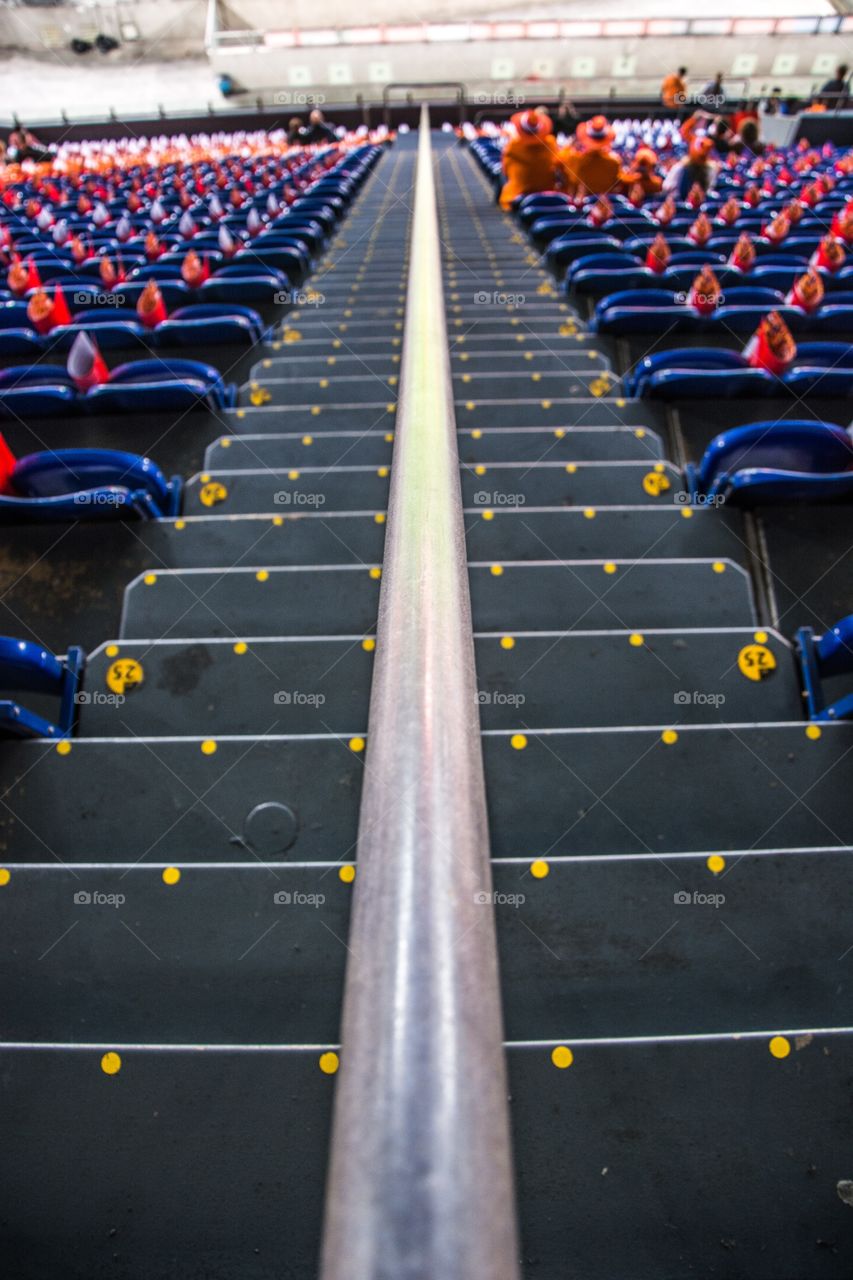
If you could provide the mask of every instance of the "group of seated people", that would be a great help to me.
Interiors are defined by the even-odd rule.
[[[681,200],[697,184],[706,191],[712,188],[720,164],[729,156],[761,154],[757,121],[753,113],[741,112],[729,120],[698,109],[681,125],[680,134],[689,149],[679,160],[670,155],[662,158],[649,146],[640,146],[629,155],[622,156],[613,148],[614,132],[605,116],[599,115],[580,125],[562,147],[555,136],[551,118],[545,107],[515,113],[510,122],[510,135],[503,152],[503,168],[506,180],[499,196],[501,207],[509,209],[519,197],[547,190],[562,190],[568,194],[629,195],[638,202],[664,191]]]

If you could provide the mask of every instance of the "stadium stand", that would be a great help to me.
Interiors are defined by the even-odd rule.
[[[832,144],[736,157],[699,201],[544,191],[498,202],[512,125],[433,131],[425,108],[419,132],[305,148],[263,133],[61,148],[53,173],[6,184],[0,221],[8,293],[0,302],[0,514],[5,552],[0,581],[0,775],[5,1013],[1,1048],[8,1271],[16,1277],[400,1277],[841,1278],[850,1270],[851,1034],[845,1003],[853,833],[853,606],[849,570],[853,478],[851,300],[844,261],[853,162]],[[687,151],[677,122],[615,121],[612,143],[626,162],[651,141],[671,166]],[[797,201],[803,216],[784,236],[764,233]]]

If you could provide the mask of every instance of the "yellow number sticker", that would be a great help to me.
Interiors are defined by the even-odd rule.
[[[143,682],[144,674],[142,664],[135,660],[127,658],[114,661],[107,670],[106,681],[108,688],[116,694],[122,694],[138,686]]]
[[[607,394],[611,390],[611,385],[608,378],[602,376],[593,380],[590,384],[590,392],[595,397],[600,397]]]
[[[658,496],[662,493],[670,489],[671,485],[668,476],[664,473],[652,471],[644,475],[642,483],[645,492],[651,496]]]
[[[295,329],[285,329],[282,335],[283,341],[286,343],[294,343],[300,341],[302,338],[302,333]]]
[[[777,668],[777,662],[774,654],[767,646],[759,644],[751,644],[742,648],[738,655],[738,667],[742,675],[748,679],[758,682],[770,675]]]
[[[223,484],[218,482],[210,482],[203,485],[200,491],[200,499],[203,505],[207,507],[213,507],[225,501],[228,495],[227,487]]]
[[[250,400],[253,406],[261,406],[271,401],[271,394],[269,390],[265,388],[258,387],[250,391]]]

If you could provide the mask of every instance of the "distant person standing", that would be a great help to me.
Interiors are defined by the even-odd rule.
[[[708,82],[702,91],[701,100],[703,105],[711,107],[716,111],[722,110],[727,102],[726,94],[723,84],[723,72],[718,72],[713,80]]]
[[[500,206],[507,211],[516,199],[522,196],[552,189],[554,185],[557,150],[550,119],[533,111],[515,113],[510,120],[515,132],[504,148],[502,163],[505,181],[499,196]]]
[[[820,92],[820,98],[825,105],[843,107],[847,105],[849,94],[849,68],[847,64],[840,64],[836,69],[835,75],[824,84]]]
[[[664,78],[660,90],[661,101],[663,106],[671,110],[680,110],[686,105],[687,97],[687,67],[680,67],[677,72],[671,73]]]
[[[287,140],[288,144],[293,145],[301,144],[304,140],[304,126],[301,118],[295,116],[289,119],[288,125]]]

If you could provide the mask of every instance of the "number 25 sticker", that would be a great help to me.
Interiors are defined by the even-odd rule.
[[[143,668],[140,662],[133,659],[118,659],[109,666],[106,676],[106,681],[109,688],[114,693],[121,694],[141,684],[144,677]]]
[[[758,682],[770,675],[776,669],[777,663],[774,653],[766,646],[759,644],[750,644],[741,649],[738,655],[738,667],[742,675],[751,680]]]

